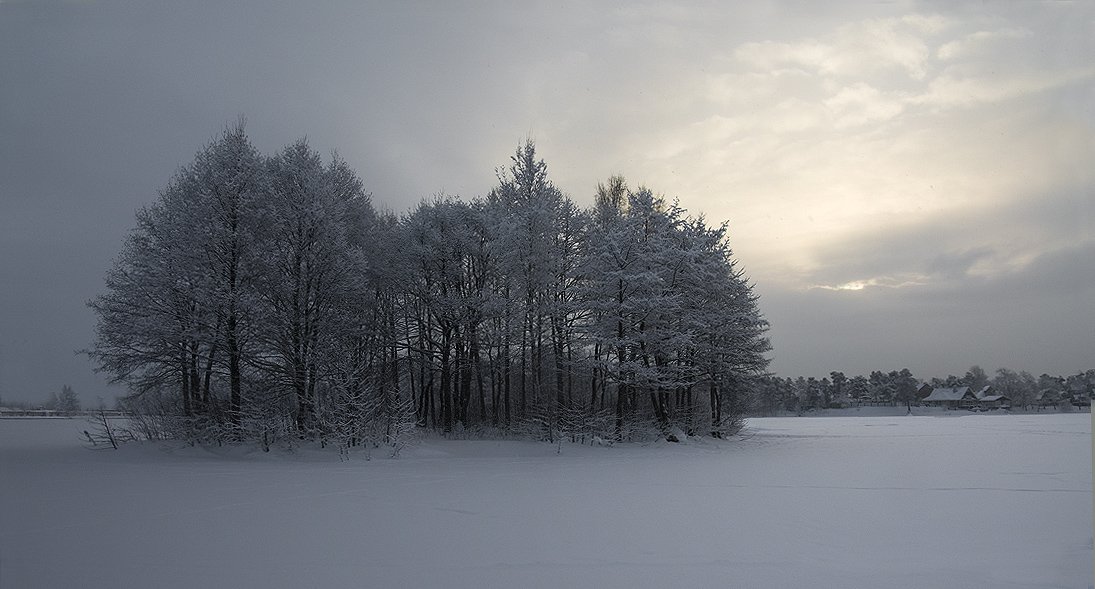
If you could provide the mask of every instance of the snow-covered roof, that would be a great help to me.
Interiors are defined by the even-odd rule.
[[[992,394],[992,386],[986,386],[976,392],[977,399],[983,399],[988,396]]]
[[[990,402],[994,402],[1009,399],[1004,395],[987,395],[980,398],[981,401]]]
[[[971,394],[969,387],[958,387],[956,388],[936,388],[932,390],[931,394],[926,397],[923,401],[959,401]]]

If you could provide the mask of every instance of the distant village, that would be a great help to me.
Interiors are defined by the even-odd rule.
[[[748,412],[754,415],[800,414],[820,410],[856,409],[864,406],[893,407],[929,407],[949,410],[1030,412],[1090,410],[1091,399],[1095,394],[1095,370],[1083,371],[1069,376],[1033,375],[1001,368],[992,377],[978,366],[974,366],[963,376],[949,376],[945,378],[918,379],[907,369],[850,376],[835,370],[825,378],[805,377],[790,378],[773,375],[760,376],[746,385]]]
[[[992,386],[986,386],[975,392],[968,386],[956,387],[936,387],[926,384],[919,388],[917,394],[921,405],[951,409],[962,409],[974,411],[1011,410],[1011,400],[1007,395],[997,393]],[[1043,389],[1034,396],[1033,407],[1037,410],[1062,410],[1070,406],[1077,409],[1090,409],[1090,395],[1080,393],[1072,394],[1052,389]]]

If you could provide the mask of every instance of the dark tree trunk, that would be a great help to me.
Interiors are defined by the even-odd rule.
[[[451,342],[451,328],[442,326],[442,335],[440,365],[440,399],[441,419],[443,431],[447,433],[451,431],[453,423],[452,399]]]
[[[227,321],[227,332],[226,343],[229,365],[229,384],[230,388],[229,407],[229,418],[232,424],[240,425],[242,401],[241,396],[241,361],[236,329],[237,323],[235,313],[231,312]]]
[[[485,385],[482,367],[482,363],[477,331],[472,329],[470,337],[471,352],[470,350],[471,361],[470,364],[475,374],[478,397],[478,408],[479,420],[486,423],[487,417],[487,413],[485,397]]]
[[[211,400],[210,395],[211,379],[213,371],[214,361],[217,347],[214,343],[210,348],[208,356],[206,360],[204,371],[202,389],[202,404],[205,409],[209,410]]]
[[[511,422],[512,415],[511,398],[511,366],[508,346],[508,342],[504,351],[504,357],[502,361],[504,374],[503,375],[504,420],[504,424],[508,427]]]
[[[712,431],[711,435],[716,438],[722,438],[721,426],[722,424],[722,416],[721,397],[716,383],[712,381],[709,386],[710,402],[712,425]]]
[[[189,387],[189,373],[186,362],[185,351],[179,357],[180,384],[181,388],[180,392],[183,405],[183,414],[188,417],[192,415],[192,411]]]
[[[555,374],[556,402],[559,407],[566,407],[566,402],[564,366],[564,343],[561,323],[561,319],[552,316],[552,327]]]
[[[590,412],[593,413],[597,411],[598,388],[598,370],[595,365],[591,370],[590,387],[590,402],[589,404]]]

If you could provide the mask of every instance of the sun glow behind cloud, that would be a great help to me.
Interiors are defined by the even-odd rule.
[[[839,292],[844,291],[856,292],[865,290],[871,288],[888,288],[892,289],[917,286],[926,285],[929,277],[923,276],[899,278],[891,277],[876,277],[858,280],[832,285],[820,284],[812,285],[810,289],[819,289]]]
[[[1048,95],[1082,92],[1091,85],[1095,69],[1081,61],[1048,65],[1010,57],[1030,51],[1033,43],[1046,42],[1029,29],[999,22],[971,22],[930,13],[856,21],[800,40],[752,40],[728,48],[699,71],[674,83],[674,87],[699,89],[702,100],[676,110],[676,125],[665,125],[637,144],[631,158],[652,187],[669,187],[690,208],[703,210],[713,218],[729,218],[737,249],[751,261],[755,276],[804,289],[819,284],[844,291],[924,285],[935,279],[929,273],[912,280],[865,278],[832,281],[826,274],[847,262],[818,255],[845,243],[885,232],[889,227],[916,227],[922,236],[920,264],[973,247],[987,247],[996,253],[970,269],[971,275],[995,275],[1023,267],[1022,261],[1061,244],[1052,227],[1027,226],[1019,237],[998,230],[1006,220],[996,214],[1030,198],[1078,198],[1058,188],[1077,174],[1077,156],[1092,151],[1091,121],[1075,111],[1055,110]],[[947,220],[979,218],[980,224],[954,227]]]

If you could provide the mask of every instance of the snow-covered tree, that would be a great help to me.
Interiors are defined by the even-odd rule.
[[[484,316],[490,261],[484,238],[481,213],[477,208],[452,198],[438,198],[431,202],[422,202],[403,222],[405,234],[403,244],[411,270],[405,287],[417,308],[410,345],[416,346],[424,371],[419,379],[420,393],[419,413],[421,422],[438,419],[442,428],[447,431],[458,422],[467,425],[474,381],[480,391],[482,371],[479,361],[479,326]],[[434,396],[433,377],[437,374],[437,397]]]
[[[999,368],[992,380],[991,385],[995,393],[1005,395],[1013,407],[1027,407],[1031,405],[1037,392],[1037,380],[1030,374],[1024,371],[1018,372],[1004,368]]]
[[[246,134],[243,120],[225,130],[220,139],[211,143],[199,153],[188,170],[198,206],[191,208],[190,227],[201,238],[192,263],[210,268],[211,300],[218,316],[227,368],[229,394],[227,412],[230,420],[238,424],[243,401],[243,371],[256,317],[254,290],[258,261],[265,255],[256,246],[262,207],[266,190],[262,158]]]
[[[253,245],[263,178],[261,157],[248,141],[242,122],[230,127],[198,153],[192,163],[179,170],[154,203],[138,212],[137,224],[107,276],[107,291],[89,303],[98,316],[97,337],[88,354],[114,381],[127,383],[136,395],[158,395],[172,389],[179,391],[174,403],[164,409],[186,416],[216,413],[238,422],[241,407],[245,347],[252,323],[252,282],[258,254]],[[215,388],[227,379],[225,403],[221,403]]]
[[[62,386],[60,393],[56,395],[56,404],[55,409],[59,412],[66,415],[73,415],[81,411],[81,404],[78,394],[67,384]]]
[[[345,327],[344,310],[362,295],[348,236],[348,227],[356,207],[368,207],[368,201],[360,182],[344,161],[336,158],[327,167],[304,140],[299,140],[266,162],[265,194],[261,206],[262,221],[257,229],[253,244],[264,253],[256,262],[255,301],[258,317],[254,340],[261,352],[255,355],[255,363],[268,377],[267,382],[292,397],[295,427],[302,433],[310,432],[315,426],[317,388],[326,376],[323,372],[325,359],[345,351],[334,346],[336,332]]]
[[[523,415],[529,404],[537,402],[555,387],[555,399],[560,399],[563,393],[558,383],[553,387],[548,378],[548,368],[551,364],[550,330],[554,328],[559,338],[563,336],[563,301],[568,295],[565,291],[570,278],[567,267],[572,247],[574,207],[549,179],[546,162],[536,157],[535,143],[527,139],[511,157],[510,165],[498,171],[498,184],[487,197],[488,206],[496,210],[494,234],[498,243],[498,265],[505,291],[521,307],[510,309],[520,314],[518,390],[519,408]]]
[[[899,403],[906,405],[908,411],[911,413],[912,404],[918,400],[917,395],[918,385],[910,370],[906,368],[900,371],[890,372],[895,392],[895,400]]]
[[[617,429],[621,429],[626,416],[637,409],[640,398],[647,397],[652,415],[666,433],[679,416],[689,423],[693,407],[692,388],[702,381],[709,386],[709,406],[714,432],[722,428],[724,395],[732,391],[736,380],[761,373],[766,365],[767,339],[763,337],[768,325],[756,309],[756,298],[741,271],[736,266],[725,238],[726,227],[711,229],[700,219],[687,219],[679,205],[669,204],[646,188],[628,192],[622,179],[614,178],[601,188],[592,217],[595,229],[591,231],[583,299],[590,307],[589,331],[592,343],[603,356],[606,377],[616,384]]]
[[[969,387],[975,392],[980,390],[989,384],[990,379],[986,372],[978,365],[972,365],[963,378],[964,385]]]
[[[95,342],[88,352],[100,371],[107,373],[113,381],[125,383],[137,395],[170,389],[179,391],[176,401],[184,415],[190,415],[209,398],[211,363],[216,356],[219,315],[213,307],[208,265],[195,259],[196,240],[187,227],[196,205],[191,178],[182,170],[161,193],[158,202],[137,212],[137,224],[106,277],[106,291],[88,303],[98,317]]]

